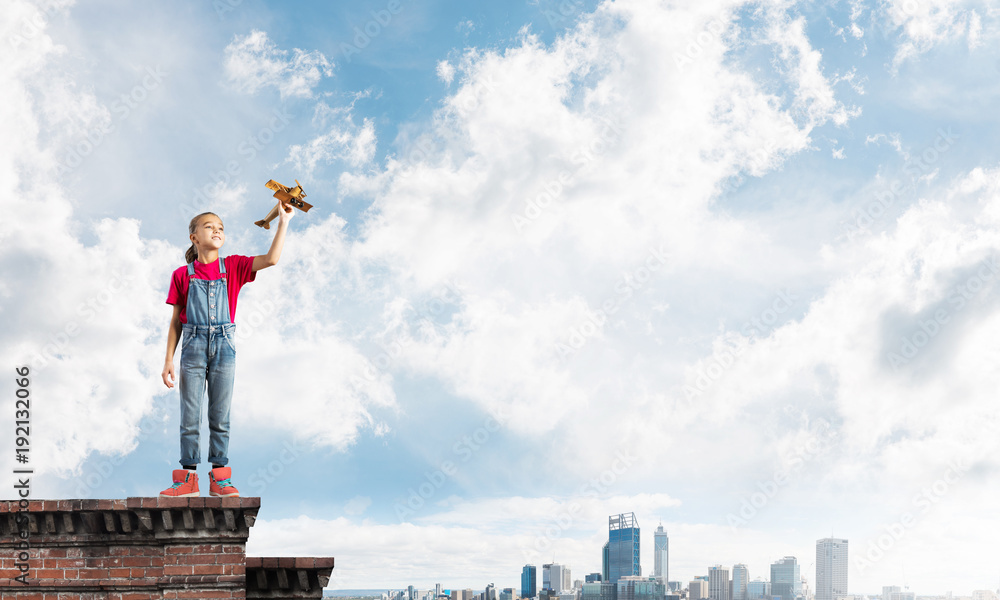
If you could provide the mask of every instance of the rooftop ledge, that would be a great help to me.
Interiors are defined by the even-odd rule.
[[[28,499],[25,506],[18,500],[0,500],[0,595],[4,598],[150,598],[320,598],[334,566],[333,557],[245,557],[245,546],[260,506],[260,497],[197,497],[185,498],[131,497],[124,499]]]

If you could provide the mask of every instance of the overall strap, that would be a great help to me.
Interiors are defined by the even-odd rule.
[[[219,261],[220,263],[220,274],[222,277],[226,277],[226,271],[225,267],[224,258],[220,257]]]
[[[189,277],[193,277],[194,273],[194,269],[193,262],[187,264],[187,272]]]

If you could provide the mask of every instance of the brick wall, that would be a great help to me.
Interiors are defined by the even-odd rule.
[[[248,595],[245,545],[260,505],[260,498],[197,498],[135,498],[108,500],[28,500],[25,507],[17,501],[0,501],[0,598],[22,600],[114,599],[119,600],[238,598],[319,598],[333,568],[333,558],[248,559],[253,568],[251,590]],[[265,568],[263,561],[282,561],[282,568]],[[285,566],[289,560],[300,568],[289,571]],[[27,584],[14,579],[23,576]]]

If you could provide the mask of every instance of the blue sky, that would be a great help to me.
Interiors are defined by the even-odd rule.
[[[227,225],[226,254],[264,254],[271,234],[253,226],[272,206],[264,181],[302,182],[315,208],[293,218],[280,264],[263,272],[240,295],[238,368],[229,456],[237,488],[263,501],[247,552],[257,555],[326,555],[338,557],[331,588],[515,586],[524,563],[562,562],[579,578],[598,569],[609,514],[634,511],[643,529],[643,571],[652,571],[652,532],[660,521],[671,535],[671,578],[685,582],[716,564],[746,563],[753,579],[781,556],[795,555],[813,586],[815,540],[833,535],[851,542],[850,592],[877,593],[883,585],[907,585],[919,594],[995,589],[999,576],[987,532],[996,528],[998,303],[996,278],[1000,249],[997,20],[995,6],[970,0],[860,2],[426,2],[35,2],[16,0],[2,18],[3,70],[0,171],[9,218],[0,228],[6,275],[0,283],[3,364],[34,367],[33,455],[36,497],[98,498],[154,495],[167,486],[178,459],[178,397],[160,381],[170,307],[164,304],[170,272],[182,264],[189,219],[212,209]]]

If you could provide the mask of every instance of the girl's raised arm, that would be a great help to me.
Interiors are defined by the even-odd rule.
[[[279,201],[282,209],[283,210],[279,210],[279,223],[273,240],[270,249],[266,255],[259,255],[254,257],[251,271],[255,272],[268,267],[276,265],[280,257],[288,224],[294,213],[294,209],[283,201]]]

